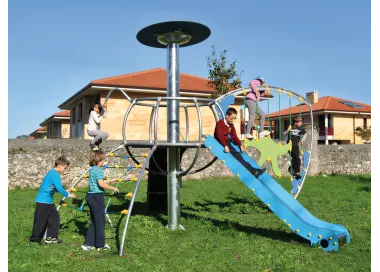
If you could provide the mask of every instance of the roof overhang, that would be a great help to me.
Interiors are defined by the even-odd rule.
[[[54,116],[53,116],[49,117],[49,118],[45,120],[40,124],[39,125],[43,127],[47,126],[48,123],[55,122],[63,120],[70,120],[70,117]]]
[[[328,113],[334,113],[352,115],[371,115],[371,113],[369,112],[356,112],[340,111],[322,110],[318,110],[320,111],[313,111],[313,115],[318,115]],[[305,116],[305,115],[308,116],[310,115],[310,112],[302,112],[302,115]],[[274,116],[272,117],[269,118],[276,120],[279,119],[279,116]],[[281,115],[281,118],[285,118],[289,117],[289,114],[285,114],[287,115]],[[299,113],[293,113],[290,115],[294,116],[299,115]]]
[[[101,91],[105,90],[109,90],[117,88],[127,92],[143,93],[150,94],[166,94],[167,92],[166,90],[150,89],[145,89],[129,87],[107,86],[93,85],[89,84],[86,86],[59,106],[60,109],[66,110],[70,110],[77,99],[79,99],[85,96],[92,96],[99,95]],[[180,95],[185,96],[209,97],[211,97],[212,93],[207,93],[200,91],[193,90],[195,91],[188,91],[180,90]]]
[[[28,135],[31,136],[38,134],[43,134],[48,132],[46,130],[42,131],[39,131],[37,130]]]

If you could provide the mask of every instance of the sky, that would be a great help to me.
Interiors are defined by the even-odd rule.
[[[243,86],[247,86],[251,78],[262,75],[268,84],[282,87],[303,95],[307,92],[318,90],[319,96],[334,96],[371,105],[371,2],[367,0],[330,0],[308,1],[300,0],[234,1],[228,5],[221,1],[135,1],[115,0],[111,1],[87,0],[76,1],[72,0],[59,1],[43,0],[18,0],[8,2],[8,138],[32,133],[44,120],[60,110],[58,106],[89,83],[91,80],[161,67],[166,68],[166,50],[144,46],[137,41],[136,35],[139,30],[152,24],[168,21],[192,21],[207,25],[211,30],[211,36],[202,43],[180,49],[179,58],[180,72],[208,78],[206,57],[211,54],[211,45],[215,45],[218,52],[226,48],[228,62],[237,61],[237,70],[242,72]]]

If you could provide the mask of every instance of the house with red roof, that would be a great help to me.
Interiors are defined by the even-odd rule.
[[[30,139],[46,139],[47,137],[47,128],[45,127],[41,127],[37,129],[30,134],[29,135]]]
[[[367,127],[371,126],[371,105],[366,104],[346,99],[329,96],[318,98],[318,92],[314,91],[306,94],[306,97],[310,102],[312,106],[313,118],[313,122],[319,129],[318,142],[323,143],[327,145],[335,142],[337,144],[361,144],[364,142],[359,138],[354,133],[356,127]],[[269,115],[271,120],[274,120],[275,124],[275,138],[280,138],[278,133],[281,119],[281,131],[285,130],[289,125],[289,115],[296,116],[301,115],[304,124],[310,123],[310,110],[308,106],[304,104],[301,104],[272,113]]]
[[[49,139],[53,139],[70,138],[70,110],[66,110],[64,111],[56,112],[51,116],[45,119],[45,120],[39,125],[47,128],[47,138]]]
[[[94,80],[92,81],[60,105],[59,108],[63,110],[70,110],[70,138],[74,138],[89,139],[87,132],[87,126],[90,107],[94,101],[99,101],[103,104],[107,95],[112,88],[120,88],[132,99],[142,97],[166,97],[167,87],[166,69],[160,68],[153,69]],[[130,104],[128,100],[118,91],[114,91],[107,103],[108,116],[102,120],[100,129],[106,131],[110,134],[108,140],[118,140],[123,139],[122,134],[122,128],[124,116]],[[149,123],[152,110],[152,107],[135,106],[128,116],[127,128],[125,133],[128,140],[145,140],[149,139]],[[192,75],[180,73],[180,97],[210,98],[216,92],[212,87],[208,86],[208,79]],[[214,115],[209,107],[201,107],[202,125],[202,134],[210,133],[214,133],[215,120]],[[198,140],[198,115],[195,107],[188,107],[189,125],[189,140]],[[158,115],[158,140],[166,140],[167,131],[166,108],[160,108]],[[180,132],[183,138],[186,134],[186,117],[183,107],[180,110]],[[243,102],[243,98],[238,98],[234,106],[238,111]],[[147,101],[148,104],[157,103],[154,101]],[[240,118],[235,122],[240,125]]]

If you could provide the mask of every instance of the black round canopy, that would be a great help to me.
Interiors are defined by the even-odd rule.
[[[209,37],[211,33],[210,29],[206,26],[199,23],[192,22],[186,21],[170,21],[154,24],[146,27],[138,32],[136,37],[139,42],[145,45],[158,48],[167,48],[167,45],[161,44],[158,40],[158,36],[171,32],[175,32],[177,31],[184,32],[190,35],[191,39],[186,43],[179,46],[184,47],[193,45],[201,42],[205,40]]]

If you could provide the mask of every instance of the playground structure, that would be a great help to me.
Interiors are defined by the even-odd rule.
[[[160,48],[167,48],[168,56],[167,83],[167,97],[149,97],[132,99],[121,89],[111,89],[105,99],[105,103],[114,91],[120,91],[130,103],[124,117],[122,130],[123,140],[122,144],[107,154],[107,158],[115,157],[115,153],[125,149],[128,155],[122,154],[120,158],[133,160],[139,172],[138,177],[134,177],[135,186],[134,191],[127,194],[130,199],[128,210],[118,212],[126,215],[119,255],[122,256],[129,222],[138,188],[145,170],[160,175],[167,176],[168,196],[168,228],[172,230],[185,228],[180,225],[180,177],[202,171],[219,159],[271,210],[293,231],[300,236],[310,241],[311,245],[318,245],[326,251],[336,251],[342,241],[350,242],[350,234],[342,225],[327,223],[316,218],[307,211],[296,199],[302,189],[307,173],[312,150],[311,140],[308,150],[303,153],[303,167],[301,180],[292,180],[293,188],[290,193],[284,189],[266,172],[257,179],[243,167],[231,154],[223,152],[223,147],[210,135],[202,135],[202,122],[201,107],[207,107],[212,111],[216,122],[225,117],[225,112],[238,96],[245,98],[247,88],[241,88],[226,94],[216,99],[179,97],[179,68],[178,64],[179,46],[189,46],[203,41],[210,35],[210,31],[206,26],[191,22],[167,22],[150,26],[140,31],[137,35],[137,39],[142,43],[149,46]],[[149,141],[131,141],[126,138],[126,126],[129,114],[135,106],[151,107],[151,113],[149,123]],[[250,141],[252,145],[260,150],[262,157],[259,162],[275,162],[282,146],[281,142],[275,143],[271,138],[265,138]],[[157,149],[167,149],[167,171],[158,167],[159,171],[149,170],[148,163]],[[196,109],[198,120],[198,141],[189,141],[189,121],[187,109],[192,107]],[[159,141],[157,136],[158,124],[158,115],[160,108],[167,108],[167,141]],[[284,95],[298,100],[311,108],[310,102],[296,93],[273,86],[265,87],[260,85],[259,89],[268,92],[275,89],[279,96]],[[181,170],[179,148],[195,148],[196,152],[192,162],[186,169]],[[201,149],[205,147],[209,149],[215,156],[211,161],[201,168],[193,170]],[[179,135],[179,113],[180,107],[184,109],[186,120],[186,132],[184,138],[181,142]],[[130,148],[150,148],[149,152],[143,156],[145,160],[141,162],[139,157],[133,154]],[[259,168],[258,164],[243,152],[243,158],[254,167]],[[130,171],[132,166],[122,166],[124,161],[120,161],[114,166],[109,166]],[[71,190],[87,175],[89,168],[71,186]],[[112,198],[109,198],[105,213],[110,224],[113,225],[106,211]],[[133,180],[121,175],[120,182]],[[266,149],[271,150],[271,157],[265,158]],[[260,145],[266,141],[272,143]],[[311,126],[314,124],[311,115]],[[250,144],[246,139],[244,144]],[[290,150],[286,146],[285,151]]]

